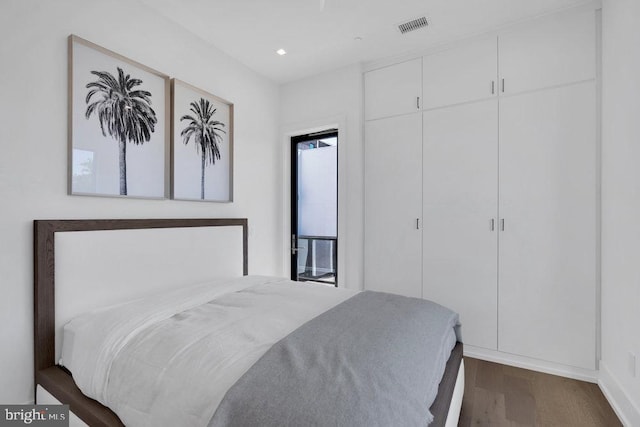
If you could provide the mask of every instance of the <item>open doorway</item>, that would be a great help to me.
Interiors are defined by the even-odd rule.
[[[291,137],[291,279],[298,281],[314,281],[337,286],[338,229],[338,134],[336,128],[322,132]]]

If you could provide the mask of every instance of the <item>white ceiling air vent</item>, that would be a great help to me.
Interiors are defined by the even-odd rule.
[[[426,17],[422,16],[423,17],[417,18],[397,25],[400,33],[404,34],[422,28],[427,27],[428,23]]]

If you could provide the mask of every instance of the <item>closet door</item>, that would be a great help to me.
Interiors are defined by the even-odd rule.
[[[498,131],[497,127],[498,111],[497,99],[468,104],[425,112],[423,118],[424,127],[423,166],[423,297],[448,307],[459,313],[462,324],[463,338],[466,344],[497,350],[497,245]]]
[[[503,98],[500,102],[500,195],[500,216],[504,221],[504,231],[500,226],[499,256],[499,350],[587,369],[595,369],[596,307],[596,98],[595,81]]]
[[[489,98],[497,95],[497,38],[494,36],[475,39],[447,50],[423,57],[423,109],[430,109],[438,107]]]
[[[365,208],[364,212],[365,240],[364,244],[365,286],[367,290],[384,291],[414,297],[421,297],[421,232],[417,227],[421,217],[422,125],[422,115],[418,113],[365,122]]]
[[[499,34],[499,47],[500,87],[501,93],[512,94],[571,83],[595,78],[596,50],[595,14],[593,9],[584,9],[580,11],[570,11],[538,19]],[[504,78],[504,87],[501,83]]]
[[[365,120],[369,120],[416,112],[420,109],[418,104],[422,93],[422,58],[415,59],[368,72],[364,74],[365,98]]]

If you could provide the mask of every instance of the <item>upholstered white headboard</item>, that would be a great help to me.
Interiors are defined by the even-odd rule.
[[[73,220],[35,221],[35,243],[34,247],[35,265],[35,359],[36,371],[52,366],[59,360],[61,346],[62,328],[67,321],[82,313],[164,290],[200,282],[216,277],[232,277],[247,274],[247,219],[164,219],[160,220]]]

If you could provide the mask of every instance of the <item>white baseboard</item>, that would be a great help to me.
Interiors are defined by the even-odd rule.
[[[594,383],[598,383],[598,371],[585,369],[536,359],[482,348],[464,344],[464,355],[479,359],[517,367],[546,373]]]
[[[617,380],[611,374],[604,361],[600,361],[600,374],[598,384],[603,393],[624,426],[630,427],[635,426],[640,426],[640,409],[630,400]]]

